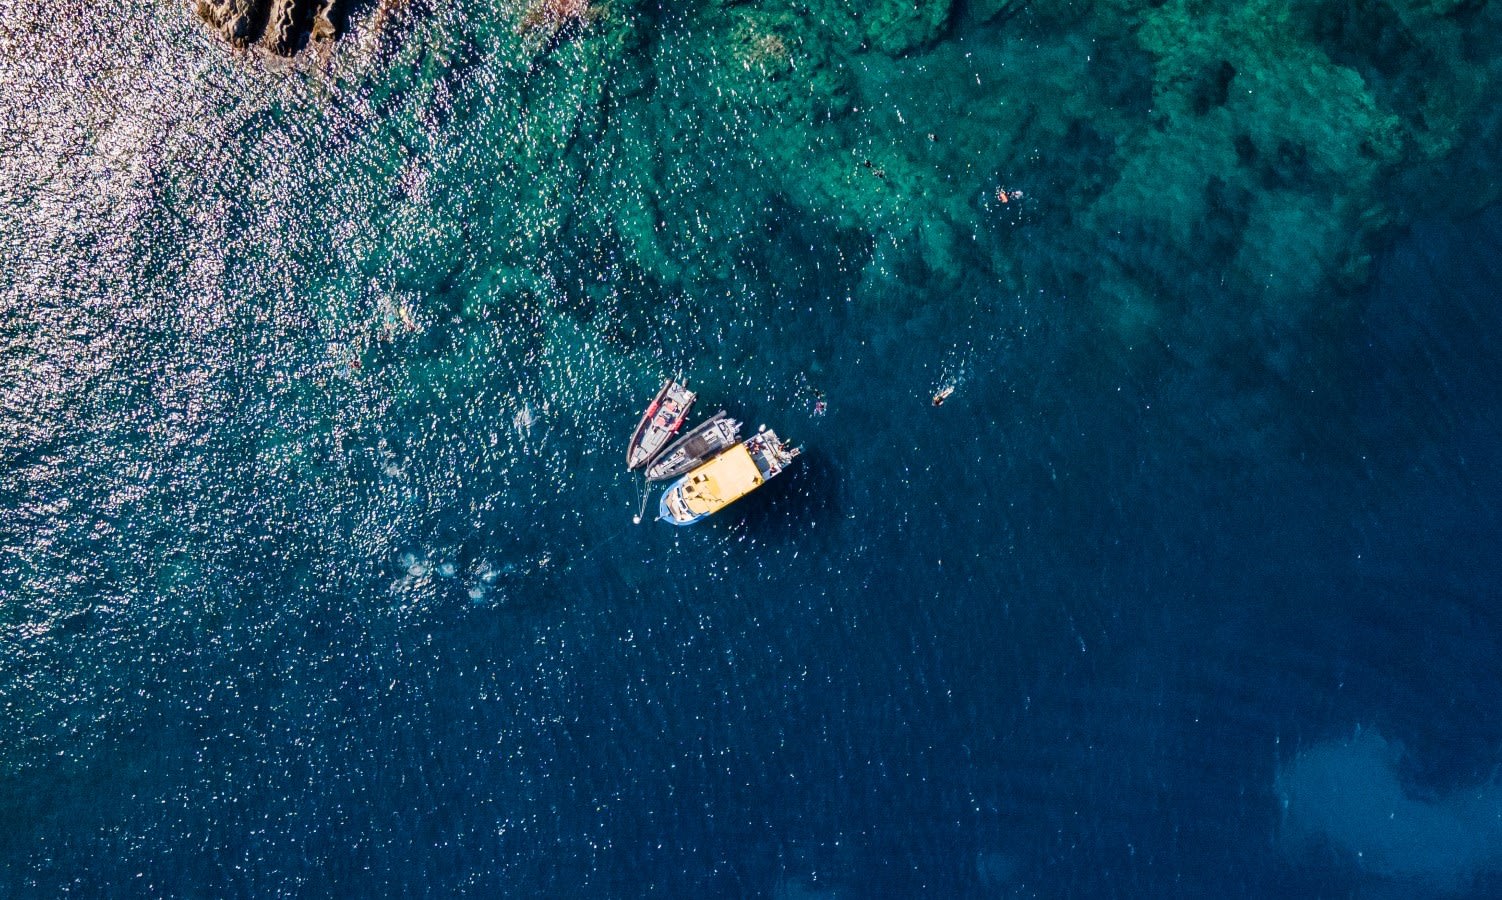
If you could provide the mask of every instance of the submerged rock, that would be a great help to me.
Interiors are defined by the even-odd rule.
[[[591,6],[590,0],[534,0],[527,8],[517,28],[524,32],[534,31],[541,32],[550,38],[570,25],[586,23],[598,14],[598,10]]]
[[[865,14],[867,35],[875,47],[894,55],[906,54],[930,45],[941,37],[950,19],[952,4],[949,0],[927,0],[915,3],[902,0],[880,0],[868,8]]]
[[[342,0],[197,0],[196,14],[233,46],[243,48],[255,45],[277,56],[293,56],[310,42],[323,43],[336,38],[340,31],[337,24],[342,8]]]

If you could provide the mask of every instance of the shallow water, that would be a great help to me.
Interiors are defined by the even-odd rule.
[[[551,43],[516,31],[520,9],[462,4],[357,27],[328,58],[285,73],[225,53],[176,7],[140,3],[78,21],[22,6],[0,52],[0,366],[0,893],[17,896],[346,894],[916,896],[1488,894],[1497,890],[1498,722],[1499,344],[1497,160],[1495,11],[1373,6],[1369,31],[1309,4],[1291,32],[1248,41],[1242,14],[1028,8],[1010,17],[979,1],[956,8],[937,31],[894,12],[712,4],[671,11],[622,3]],[[621,467],[624,440],[663,373],[682,369],[702,400],[805,448],[791,473],[701,527],[633,526],[642,486]]]

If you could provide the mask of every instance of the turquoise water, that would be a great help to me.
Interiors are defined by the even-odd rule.
[[[1007,5],[608,4],[552,36],[522,29],[522,3],[363,11],[333,51],[278,71],[223,50],[178,6],[135,2],[82,19],[25,6],[0,46],[0,894],[20,896],[510,895],[627,896],[1491,895],[1498,889],[1499,501],[1498,306],[1499,13],[1485,3]],[[805,450],[791,472],[702,526],[632,525],[642,487],[621,465],[625,439],[662,375],[681,369],[710,411],[773,427]]]

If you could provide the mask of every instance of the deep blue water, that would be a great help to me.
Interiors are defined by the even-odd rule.
[[[1093,72],[1078,50],[1099,37],[1024,18],[1026,40],[968,25],[892,61],[854,55],[847,88],[881,112],[804,120],[787,96],[719,118],[696,28],[664,14],[653,84],[591,95],[589,36],[562,44],[568,64],[517,64],[510,21],[491,31],[439,10],[387,55],[345,59],[341,82],[265,73],[228,58],[174,9],[130,8],[124,50],[65,47],[89,88],[12,54],[8,130],[0,335],[0,896],[585,896],[618,897],[1491,896],[1502,890],[1502,628],[1496,610],[1502,575],[1502,211],[1409,210],[1369,236],[1378,254],[1362,278],[1336,271],[1325,219],[1273,239],[1254,225],[1275,193],[1295,206],[1331,188],[1318,166],[1287,149],[1253,195],[1210,179],[1210,217],[1187,239],[1170,233],[1170,200],[1103,232],[1077,205],[1113,195],[1112,140],[1028,113],[1057,155],[990,158],[983,137],[1015,123],[966,94],[984,62]],[[680,369],[712,410],[774,427],[805,450],[791,472],[702,526],[631,525],[642,486],[621,468],[625,437],[664,373]],[[1138,50],[1090,43],[1112,66],[1097,101],[1118,112],[1144,102]],[[1455,165],[1495,159],[1495,125]],[[39,106],[51,89],[83,99],[82,113]],[[1264,260],[1279,264],[1260,296],[1242,281]],[[1354,61],[1379,98],[1399,89]],[[1002,207],[992,196],[1001,178],[1025,195]],[[759,37],[760,66],[787,49]]]

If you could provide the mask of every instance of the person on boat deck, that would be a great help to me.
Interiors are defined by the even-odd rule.
[[[666,427],[678,412],[678,408],[675,402],[671,398],[664,400],[657,419],[657,425]]]

